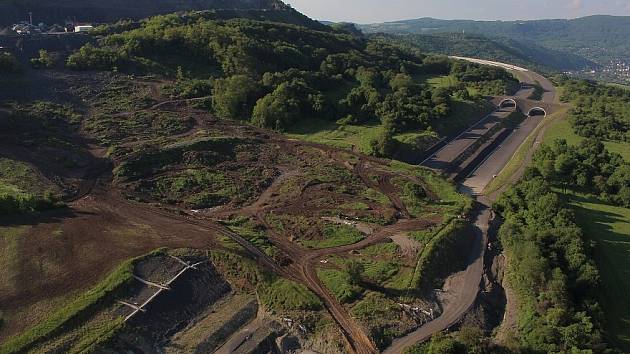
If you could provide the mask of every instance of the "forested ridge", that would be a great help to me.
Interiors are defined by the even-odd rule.
[[[625,16],[591,16],[568,20],[561,19],[551,20],[503,21],[442,20],[427,18],[359,26],[368,33],[382,32],[398,34],[403,33],[456,33],[479,34],[495,38],[509,38],[515,41],[527,43],[532,42],[546,48],[572,54],[601,64],[605,64],[612,59],[626,58],[630,57],[630,46],[627,40],[630,30],[630,17]]]
[[[477,99],[465,93],[467,83],[483,88],[485,94],[504,94],[511,89],[516,81],[511,75],[501,69],[451,61],[445,57],[424,55],[416,50],[377,39],[371,40],[341,30],[319,31],[295,25],[240,19],[217,21],[202,13],[158,16],[141,23],[141,27],[131,29],[118,25],[99,28],[96,33],[105,34],[98,46],[87,45],[68,58],[67,65],[76,70],[92,69],[155,73],[171,72],[177,79],[171,90],[173,97],[212,96],[208,103],[216,114],[223,118],[247,120],[258,126],[284,131],[298,121],[315,117],[345,124],[363,124],[377,122],[385,127],[384,134],[373,142],[374,154],[387,156],[392,152],[393,135],[413,130],[427,130],[439,125],[449,115],[451,96],[457,94],[467,99]],[[422,80],[426,76],[453,75],[462,83],[458,87],[432,88]]]
[[[371,35],[378,38],[383,37],[393,41],[399,41],[410,44],[427,53],[434,53],[446,55],[454,55],[491,60],[515,64],[542,71],[567,70],[577,70],[587,67],[594,67],[598,64],[577,55],[543,47],[533,42],[501,37],[489,37],[478,34],[454,33],[436,33],[432,34],[408,33],[399,35],[377,34]]]
[[[261,17],[272,18],[276,21],[298,24],[314,28],[325,29],[324,25],[305,16],[279,0],[136,0],[132,1],[116,0],[101,1],[97,0],[0,0],[0,28],[7,27],[20,20],[28,20],[28,12],[32,12],[34,20],[38,23],[43,22],[47,24],[63,24],[68,19],[74,19],[81,22],[108,23],[124,19],[138,20],[146,17],[182,11],[210,11],[219,17]]]

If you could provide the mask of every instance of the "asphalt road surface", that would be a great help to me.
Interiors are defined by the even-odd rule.
[[[477,195],[481,194],[485,187],[491,182],[494,177],[500,173],[514,155],[516,151],[522,143],[537,126],[543,120],[543,116],[534,116],[528,118],[523,122],[489,155],[487,159],[480,164],[463,182],[462,184],[470,189],[473,195]]]
[[[478,140],[510,114],[510,112],[502,111],[495,111],[487,116],[468,130],[464,132],[455,138],[448,144],[421,164],[433,169],[445,171],[452,167],[452,162],[456,160],[459,156]]]
[[[473,194],[481,194],[483,190],[501,171],[508,163],[514,155],[520,146],[544,119],[544,116],[533,116],[527,118],[487,157],[466,179],[462,184],[471,190]],[[555,99],[555,90],[551,82],[539,74],[532,72],[528,72],[523,74],[531,82],[538,82],[545,90],[541,101],[545,103],[553,103]],[[525,90],[521,90],[516,95],[520,97]]]

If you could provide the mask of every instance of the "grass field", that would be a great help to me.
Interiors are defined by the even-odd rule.
[[[378,137],[382,130],[382,126],[377,123],[359,126],[349,125],[343,126],[331,121],[312,119],[310,120],[304,120],[291,128],[287,135],[291,138],[297,139],[329,145],[341,148],[349,149],[354,145],[357,149],[363,153],[371,153],[370,142]]]
[[[545,142],[550,142],[558,138],[563,138],[570,144],[578,144],[583,138],[574,133],[570,123],[567,119],[561,119],[554,122],[550,125],[545,134],[544,139]],[[603,143],[609,151],[617,153],[623,156],[626,161],[630,161],[630,144],[627,143],[613,142],[608,141]]]
[[[603,285],[601,293],[601,303],[605,311],[610,339],[621,347],[625,351],[630,351],[630,301],[628,297],[630,293],[630,209],[603,204],[595,198],[589,198],[581,195],[567,194],[567,199],[574,207],[578,222],[589,239],[596,241],[595,256]]]
[[[301,240],[303,245],[309,248],[327,248],[340,246],[344,245],[353,244],[364,238],[364,235],[353,227],[346,225],[326,224],[322,231],[324,238],[323,240]]]
[[[458,82],[458,81],[454,76],[450,75],[446,76],[429,77],[425,78],[425,82],[434,88],[445,88],[455,86]]]
[[[517,150],[512,158],[502,170],[497,177],[492,180],[484,189],[484,193],[487,195],[491,194],[499,190],[512,181],[514,174],[518,172],[523,165],[530,154],[531,149],[535,147],[536,139],[542,129],[548,129],[545,134],[547,134],[550,128],[560,120],[565,120],[567,109],[563,109],[550,115],[530,134]]]

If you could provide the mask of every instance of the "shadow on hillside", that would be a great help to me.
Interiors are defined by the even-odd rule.
[[[80,212],[68,207],[46,211],[22,214],[10,215],[0,217],[0,227],[25,226],[33,226],[41,224],[57,223],[69,219],[75,218],[86,215],[96,215],[95,213],[82,211]]]

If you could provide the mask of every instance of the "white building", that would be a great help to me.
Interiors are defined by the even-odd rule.
[[[75,32],[87,32],[91,31],[94,27],[90,25],[78,25],[80,26],[75,26]]]

